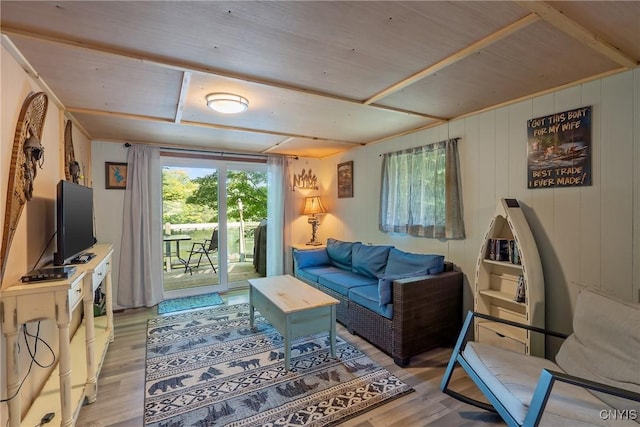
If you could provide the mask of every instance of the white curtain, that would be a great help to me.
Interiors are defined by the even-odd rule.
[[[162,271],[162,199],[160,155],[158,147],[135,145],[129,148],[127,159],[128,166],[127,181],[124,204],[123,226],[120,253],[117,304],[123,307],[151,307],[163,300]]]
[[[287,183],[288,171],[286,157],[270,155],[267,160],[267,171],[268,191],[267,210],[268,214],[267,227],[267,276],[280,275],[291,272],[291,261],[289,256],[285,256],[286,242],[290,241],[290,228],[284,225],[290,223],[289,212],[290,196]]]
[[[382,179],[380,203],[379,227],[381,231],[407,234],[420,237],[443,238],[451,239],[464,238],[464,229],[458,167],[457,138],[384,155],[382,167]]]

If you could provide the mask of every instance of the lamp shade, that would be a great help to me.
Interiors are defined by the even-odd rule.
[[[309,197],[306,197],[302,215],[311,215],[323,213],[327,212],[321,201],[319,196],[313,196]]]
[[[249,103],[247,99],[241,96],[229,93],[211,93],[206,96],[207,106],[215,111],[226,114],[233,114],[245,111],[248,107]]]

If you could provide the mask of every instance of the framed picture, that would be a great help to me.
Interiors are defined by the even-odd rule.
[[[338,198],[348,198],[353,197],[353,161],[337,164],[337,172],[338,194]]]
[[[105,162],[105,189],[126,189],[127,173],[127,163]]]

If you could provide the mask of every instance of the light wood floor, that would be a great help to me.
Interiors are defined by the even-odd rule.
[[[437,349],[413,358],[409,367],[402,369],[395,365],[391,358],[357,336],[350,335],[339,323],[338,334],[356,345],[375,361],[392,372],[406,383],[414,387],[416,391],[341,424],[350,427],[400,427],[431,426],[454,427],[458,426],[483,427],[504,425],[498,416],[458,401],[440,392],[439,385],[451,352],[449,348]],[[98,397],[95,403],[82,407],[76,426],[81,427],[143,427],[144,378],[145,370],[145,343],[147,319],[157,316],[155,307],[127,310],[115,314],[115,340],[109,347],[98,381]],[[458,368],[451,383],[453,389],[475,397],[480,395],[471,381]],[[222,294],[226,304],[236,304],[249,301],[247,289]]]

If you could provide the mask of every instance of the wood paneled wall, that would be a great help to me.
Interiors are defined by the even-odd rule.
[[[576,296],[581,287],[598,289],[626,300],[640,301],[640,201],[640,70],[631,71],[558,91],[472,116],[435,128],[359,149],[324,160],[322,164],[322,193],[331,209],[322,227],[324,236],[380,244],[391,244],[408,251],[442,253],[465,273],[465,310],[472,307],[472,287],[480,244],[498,200],[504,196],[521,200],[541,255],[546,283],[546,327],[565,332],[572,332],[571,320]],[[381,153],[442,140],[448,137],[462,137],[459,146],[466,236],[465,240],[445,241],[384,234],[378,231],[378,209],[380,182]],[[528,190],[526,181],[527,131],[525,122],[529,119],[588,105],[592,105],[592,185],[588,187]],[[354,160],[354,199],[338,199],[335,190],[335,170],[337,163]],[[556,354],[558,344],[550,341],[548,355]]]

